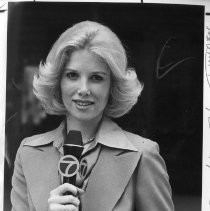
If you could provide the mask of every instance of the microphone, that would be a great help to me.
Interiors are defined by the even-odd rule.
[[[63,177],[63,183],[69,183],[73,185],[75,185],[76,181],[76,175],[79,170],[79,163],[80,157],[82,153],[83,149],[82,135],[80,131],[70,130],[66,138],[64,145],[63,144],[64,156],[59,160],[58,167],[59,172]],[[72,193],[67,193],[64,195],[70,194]]]

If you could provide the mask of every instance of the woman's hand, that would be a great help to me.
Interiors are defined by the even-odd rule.
[[[48,200],[48,211],[78,211],[79,209],[80,200],[78,199],[78,195],[84,193],[84,191],[83,190],[78,188],[73,185],[66,183],[63,184],[59,186],[55,189],[50,192],[50,196]],[[67,191],[71,193],[71,195],[64,195]]]

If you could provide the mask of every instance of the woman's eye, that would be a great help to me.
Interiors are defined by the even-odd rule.
[[[103,77],[99,75],[93,75],[92,78],[93,81],[102,81],[103,79]]]
[[[69,72],[67,73],[66,74],[66,75],[69,79],[74,80],[76,80],[78,78],[78,74],[74,72]]]

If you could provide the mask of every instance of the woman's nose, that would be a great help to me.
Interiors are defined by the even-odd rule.
[[[79,85],[78,92],[79,95],[81,96],[85,96],[90,95],[90,91],[88,87],[88,83],[86,79],[82,79]]]

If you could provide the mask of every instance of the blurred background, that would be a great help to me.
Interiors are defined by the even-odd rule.
[[[202,155],[202,119],[203,97],[203,50],[204,28],[204,7],[200,6],[154,4],[86,3],[21,3],[9,2],[8,27],[7,79],[6,120],[5,160],[4,195],[4,211],[11,210],[10,198],[11,180],[16,152],[21,140],[25,137],[51,130],[58,126],[63,117],[59,116],[48,116],[42,109],[32,92],[32,83],[33,75],[38,69],[40,61],[44,61],[53,44],[61,33],[75,23],[86,20],[97,21],[110,27],[121,39],[127,52],[130,67],[134,67],[140,80],[144,83],[144,89],[136,107],[128,114],[115,121],[126,130],[133,132],[157,142],[160,147],[160,153],[165,160],[170,178],[176,211],[201,211]]]

